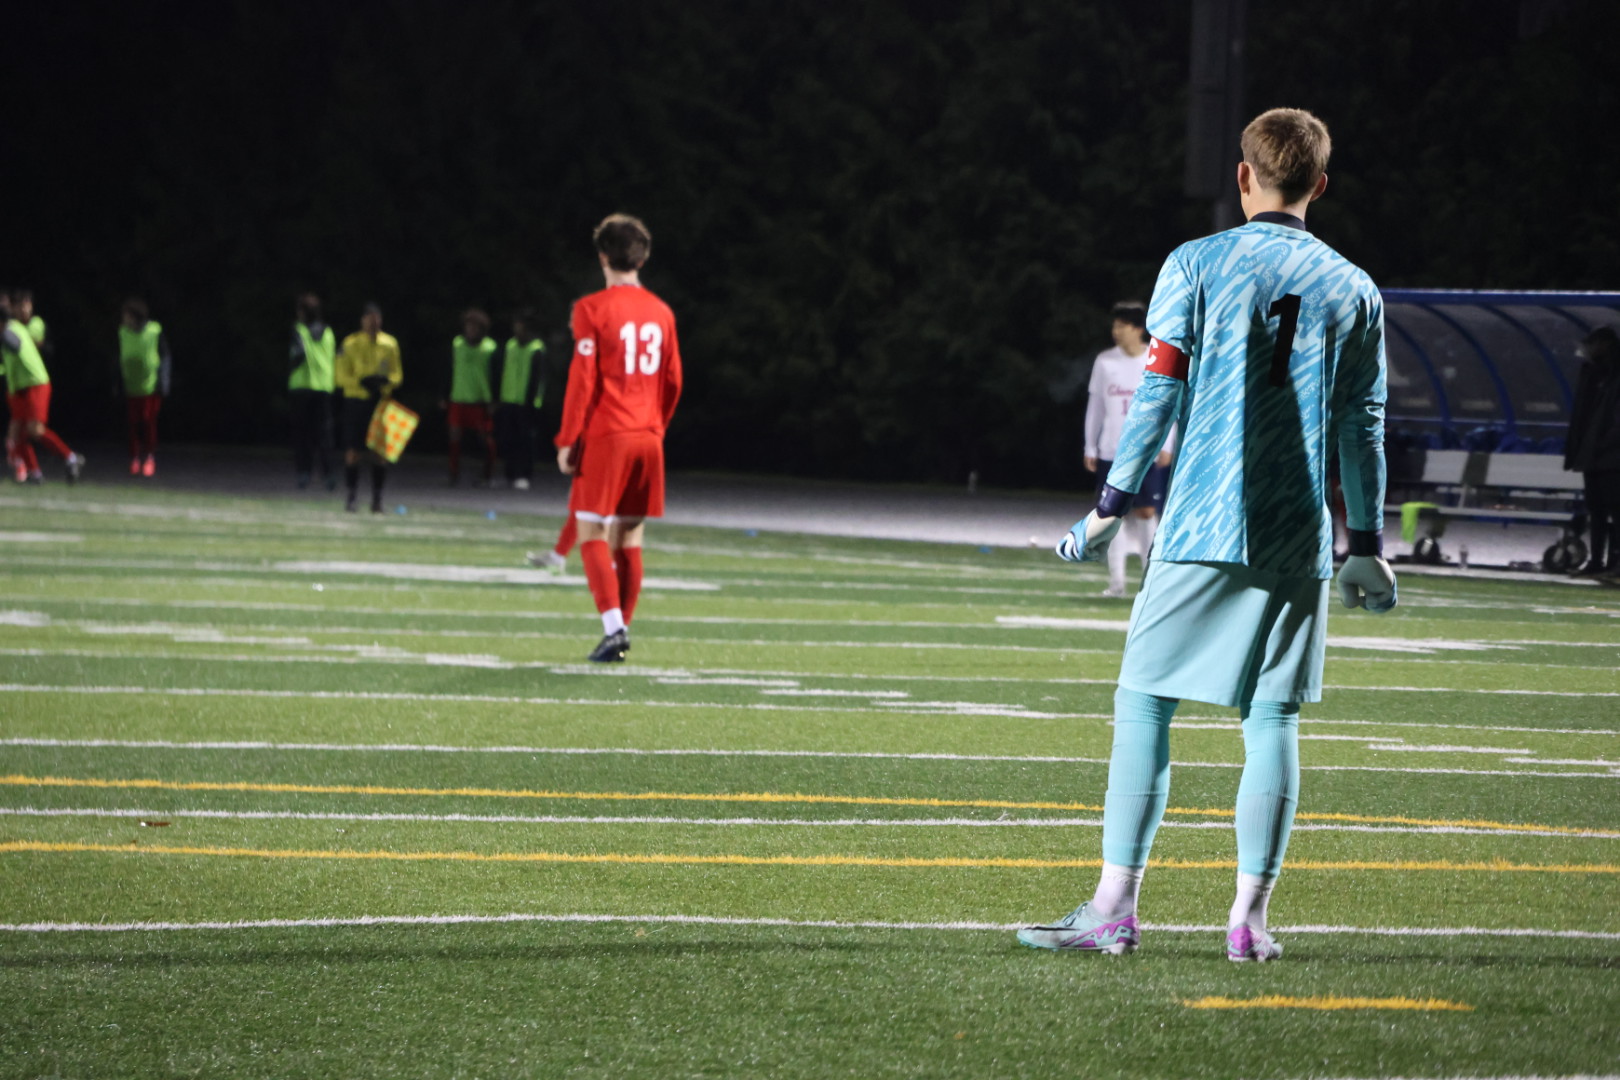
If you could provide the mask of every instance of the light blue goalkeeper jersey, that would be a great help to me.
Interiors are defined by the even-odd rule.
[[[1264,214],[1245,225],[1180,246],[1167,259],[1155,285],[1146,326],[1152,336],[1186,354],[1185,379],[1150,368],[1130,407],[1108,484],[1135,493],[1173,422],[1180,422],[1183,438],[1153,556],[1169,561],[1234,563],[1289,576],[1324,579],[1332,576],[1332,538],[1327,461],[1336,444],[1350,529],[1380,530],[1385,483],[1383,431],[1386,379],[1381,296],[1366,274],[1304,229],[1304,222],[1283,214]]]

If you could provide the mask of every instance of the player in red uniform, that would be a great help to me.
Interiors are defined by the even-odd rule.
[[[680,396],[682,377],[674,317],[669,307],[640,284],[639,271],[650,253],[650,234],[641,220],[616,213],[604,219],[592,234],[607,287],[575,302],[572,318],[574,347],[560,429],[555,440],[560,472],[575,477],[570,502],[577,523],[581,557],[590,589],[603,623],[604,637],[588,658],[595,662],[621,662],[630,648],[628,630],[642,580],[641,549],[645,518],[662,516],[664,499],[663,436]]]

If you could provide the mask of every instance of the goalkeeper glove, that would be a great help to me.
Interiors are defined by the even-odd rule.
[[[1350,555],[1341,568],[1338,581],[1343,605],[1348,608],[1365,606],[1368,611],[1375,613],[1387,612],[1397,605],[1397,592],[1395,575],[1388,563],[1379,555]]]
[[[1094,509],[1086,518],[1076,524],[1060,540],[1055,549],[1057,555],[1066,562],[1099,562],[1104,560],[1109,544],[1118,532],[1123,522],[1123,516],[1100,517]]]

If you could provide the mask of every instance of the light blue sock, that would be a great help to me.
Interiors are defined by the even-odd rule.
[[[1170,723],[1179,701],[1119,688],[1115,697],[1115,728],[1103,827],[1103,861],[1127,868],[1141,868],[1147,864],[1149,852],[1167,802],[1170,776],[1169,739]]]
[[[1296,809],[1299,786],[1298,703],[1258,702],[1243,707],[1242,719],[1246,758],[1236,802],[1236,825],[1239,873],[1274,879],[1280,872]]]

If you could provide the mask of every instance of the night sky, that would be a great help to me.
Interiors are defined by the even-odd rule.
[[[281,443],[292,296],[308,287],[322,293],[339,334],[352,330],[363,302],[378,300],[404,349],[404,400],[425,412],[418,452],[443,444],[436,403],[448,387],[448,346],[460,308],[479,303],[497,316],[533,304],[564,353],[569,300],[599,285],[588,231],[613,209],[643,215],[655,237],[645,281],[677,310],[690,387],[670,439],[671,465],[957,482],[972,468],[1000,486],[1076,486],[1080,402],[1055,400],[1051,386],[1074,361],[1108,345],[1106,309],[1115,299],[1147,296],[1159,263],[1174,245],[1208,231],[1210,206],[1183,194],[1190,19],[1187,3],[732,2],[41,4],[7,9],[1,283],[32,288],[56,338],[54,423],[71,439],[117,438],[121,427],[111,384],[118,302],[131,291],[146,295],[175,347],[175,392],[164,414],[169,439]],[[1315,231],[1387,286],[1613,288],[1620,284],[1620,4],[1604,2],[1253,2],[1247,16],[1245,114],[1280,104],[1316,110],[1336,138],[1329,194],[1311,213]]]

